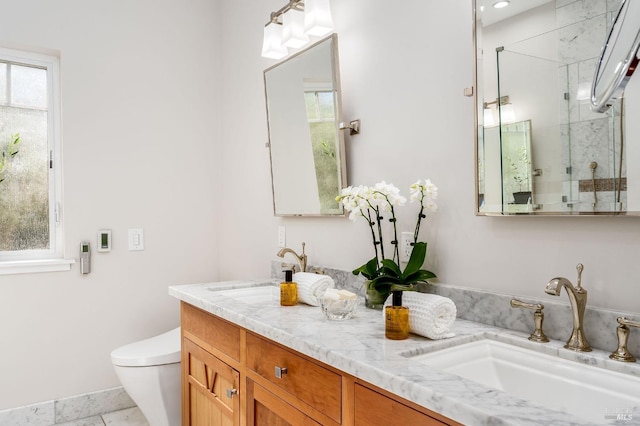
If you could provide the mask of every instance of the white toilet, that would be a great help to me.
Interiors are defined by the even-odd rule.
[[[151,426],[181,426],[181,348],[180,327],[154,337],[126,345],[114,350],[110,355],[117,375],[123,387],[142,412]]]

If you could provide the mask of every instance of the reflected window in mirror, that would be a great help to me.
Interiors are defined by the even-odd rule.
[[[336,121],[335,108],[336,103],[334,91],[330,89],[305,90],[305,99],[309,129],[310,134],[321,214],[342,214],[341,207],[335,197],[341,191],[340,173],[340,166],[337,161],[339,148],[339,143],[335,126]]]

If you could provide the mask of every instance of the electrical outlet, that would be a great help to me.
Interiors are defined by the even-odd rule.
[[[286,230],[285,226],[279,226],[278,229],[278,248],[282,248],[286,247]]]
[[[400,251],[400,260],[403,262],[408,262],[410,258],[413,248],[413,239],[414,235],[410,232],[401,232]]]

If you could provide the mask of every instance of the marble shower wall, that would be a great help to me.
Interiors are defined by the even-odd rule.
[[[613,177],[618,176],[620,169],[619,159],[620,135],[620,109],[618,104],[606,114],[595,113],[590,110],[589,99],[577,99],[578,88],[589,90],[603,41],[605,40],[621,0],[556,0],[556,15],[558,31],[558,60],[562,64],[559,69],[559,83],[568,90],[560,115],[560,133],[562,165],[571,165],[565,170],[563,185],[563,203],[568,210],[591,211],[614,210],[616,195]],[[598,163],[595,172],[597,202],[594,207],[594,193],[592,170],[590,166],[592,162]],[[626,189],[623,181],[621,201],[626,210]],[[626,176],[626,168],[623,162],[622,169],[622,177]]]

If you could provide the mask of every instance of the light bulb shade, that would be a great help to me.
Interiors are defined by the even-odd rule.
[[[264,35],[262,55],[264,57],[275,59],[280,59],[284,57],[288,54],[288,49],[282,45],[282,25],[271,23],[264,27]]]
[[[591,82],[583,82],[578,84],[577,92],[576,96],[576,100],[581,101],[589,100],[590,99],[591,91],[591,86],[592,86]]]
[[[295,48],[299,48],[305,45],[309,42],[309,38],[304,32],[304,12],[295,9],[291,9],[283,14],[283,25],[282,44],[287,47]]]
[[[491,108],[484,108],[484,113],[483,126],[485,127],[489,127],[494,125],[495,124],[493,114],[493,112]]]
[[[306,34],[321,37],[333,31],[334,26],[331,13],[329,0],[305,0],[305,12],[304,29]]]
[[[500,105],[500,112],[501,124],[506,123],[510,123],[515,122],[515,114],[513,106],[511,103],[506,103],[508,104]]]

